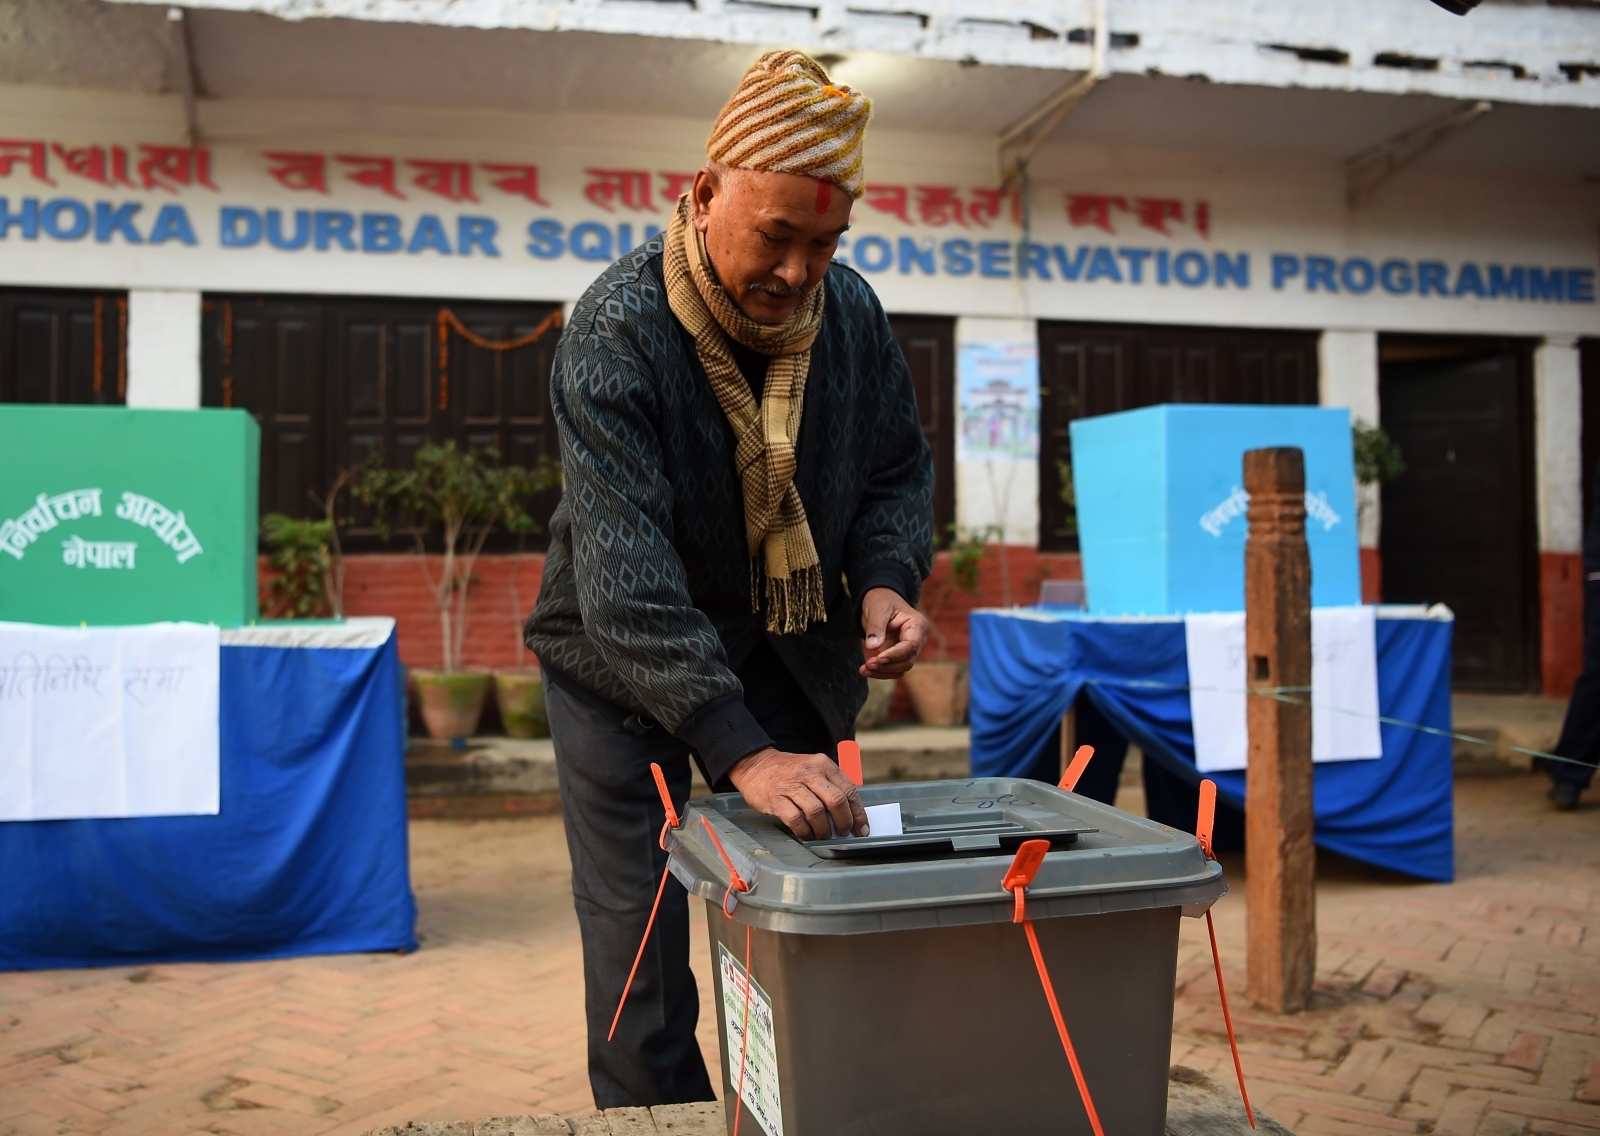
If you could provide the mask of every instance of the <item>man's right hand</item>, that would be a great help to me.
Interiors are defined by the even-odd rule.
[[[729,777],[751,807],[779,819],[801,840],[829,838],[829,817],[837,834],[869,835],[866,815],[855,786],[826,754],[793,754],[768,747],[738,761]]]

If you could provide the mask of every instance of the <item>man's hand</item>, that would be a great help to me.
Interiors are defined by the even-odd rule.
[[[862,607],[862,624],[865,635],[864,645],[866,660],[858,672],[862,675],[873,678],[895,678],[910,670],[926,642],[929,630],[928,620],[893,589],[881,587],[869,590],[865,595]]]
[[[779,819],[801,840],[829,838],[829,817],[837,834],[868,835],[867,820],[855,786],[825,754],[789,754],[770,747],[743,758],[732,770],[729,777],[751,807]]]

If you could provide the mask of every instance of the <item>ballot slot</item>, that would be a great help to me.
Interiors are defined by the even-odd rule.
[[[941,801],[924,799],[896,804],[900,814],[900,832],[862,837],[833,837],[800,842],[817,857],[830,860],[873,860],[961,854],[966,855],[1011,852],[1027,839],[1047,839],[1055,849],[1072,845],[1080,836],[1099,831],[1092,826],[1070,823],[1059,812],[1020,798],[989,798],[967,801],[957,798]]]

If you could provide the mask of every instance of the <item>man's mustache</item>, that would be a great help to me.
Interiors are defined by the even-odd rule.
[[[809,289],[810,284],[792,287],[779,283],[754,282],[748,285],[747,291],[764,293],[777,298],[791,298],[804,295]]]

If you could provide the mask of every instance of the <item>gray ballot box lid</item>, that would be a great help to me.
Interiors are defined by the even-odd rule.
[[[683,824],[668,835],[669,868],[691,893],[723,906],[733,919],[764,929],[791,934],[856,934],[1012,921],[1015,901],[1000,885],[1017,847],[1027,839],[1048,839],[1053,846],[1027,894],[1027,915],[1039,919],[1174,907],[1197,916],[1228,890],[1219,863],[1208,859],[1194,836],[1040,782],[1015,777],[868,785],[859,791],[865,806],[899,803],[903,834],[801,841],[775,819],[753,810],[737,792],[693,798],[683,811]],[[730,864],[749,890],[731,890]]]

